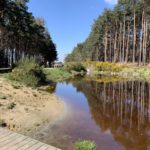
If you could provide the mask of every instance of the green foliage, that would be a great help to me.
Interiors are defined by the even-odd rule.
[[[72,74],[67,71],[63,68],[52,68],[48,69],[50,68],[45,68],[44,71],[45,75],[46,73],[46,78],[49,80],[57,82],[55,81],[61,81],[65,79],[69,79],[68,78],[72,77]]]
[[[83,140],[84,141],[80,141],[76,142],[76,150],[95,150],[96,149],[96,145],[93,141]]]
[[[66,63],[64,67],[65,67],[65,69],[69,72],[75,71],[76,72],[86,72],[86,70],[85,66],[81,63],[71,62],[67,62],[69,63]]]
[[[4,120],[0,119],[0,127],[6,127],[7,125]]]
[[[103,13],[96,19],[93,25],[90,33],[86,40],[82,43],[77,44],[70,55],[69,53],[65,60],[67,62],[86,61],[87,59],[93,61],[97,61],[127,63],[139,63],[145,66],[145,63],[149,63],[150,57],[149,52],[150,46],[148,37],[145,38],[146,34],[150,34],[149,26],[150,8],[150,0],[118,0],[118,4],[112,9],[105,9]],[[142,20],[149,23],[144,26],[143,28],[143,24]],[[144,44],[147,45],[145,48]]]
[[[1,43],[0,48],[0,67],[4,67],[13,66],[14,63],[20,59],[25,56],[34,56],[40,59],[41,63],[46,63],[47,61],[50,63],[57,59],[57,55],[56,46],[51,37],[50,33],[49,33],[47,28],[46,28],[44,19],[39,18],[35,18],[32,13],[28,11],[28,5],[27,7],[28,0],[1,0],[0,3],[0,30],[1,34],[0,39]]]
[[[121,71],[126,67],[128,66],[124,64],[115,63],[107,62],[91,61],[85,61],[84,64],[87,68],[94,68],[92,70],[96,71],[109,72],[119,72]]]
[[[146,79],[149,80],[150,78],[150,68],[148,67],[127,67],[123,69],[119,74],[120,76],[132,78]]]
[[[45,82],[46,78],[44,72],[43,74],[43,70],[39,65],[34,58],[26,58],[22,60],[21,60],[18,62],[16,68],[12,71],[13,72],[9,74],[8,78],[12,80],[17,81],[24,84],[28,86],[34,87],[39,85],[40,83]]]
[[[7,109],[13,109],[16,105],[13,101],[12,103],[10,103],[7,105]]]
[[[115,72],[120,72],[124,67],[124,66],[119,64],[107,62],[96,62],[96,68],[98,71],[102,71]]]
[[[7,97],[2,95],[2,97],[0,94],[0,99],[4,99],[3,100],[7,99]]]

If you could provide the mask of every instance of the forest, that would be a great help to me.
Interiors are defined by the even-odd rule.
[[[56,46],[52,39],[48,30],[46,27],[44,19],[40,18],[35,18],[32,13],[29,13],[27,3],[28,5],[28,0],[0,0],[0,67],[11,67],[19,60],[28,57],[34,57],[40,62],[44,64],[44,63],[48,62],[50,63],[57,59],[57,55]]]
[[[119,63],[135,63],[141,65],[147,65],[150,61],[150,0],[119,0],[117,5],[112,9],[105,9],[102,15],[100,15],[93,25],[90,33],[86,40],[82,43],[77,44],[77,46],[73,49],[72,53],[67,55],[65,59],[66,62],[77,61],[99,61]]]

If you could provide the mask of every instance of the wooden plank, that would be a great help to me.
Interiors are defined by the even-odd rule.
[[[18,135],[15,133],[11,133],[13,134],[10,134],[0,139],[0,147],[3,143],[7,142],[11,137],[11,139],[16,136]]]
[[[10,135],[14,133],[7,132],[3,132],[5,133],[0,133],[0,142],[4,140],[3,139],[4,137],[8,137]]]
[[[55,147],[49,145],[49,147],[45,150],[62,150]]]
[[[34,140],[31,141],[22,147],[19,148],[19,150],[27,150],[34,145],[38,143],[38,141]]]
[[[10,135],[12,136],[7,137],[5,140],[0,143],[0,148],[3,147],[3,146],[8,144],[13,141],[17,138],[19,137],[19,135],[15,133],[13,134]]]
[[[61,150],[54,147],[38,141],[23,135],[15,133],[6,129],[2,128],[0,128],[0,150]]]
[[[26,139],[27,139],[27,137],[18,135],[18,137],[14,140],[7,144],[1,147],[1,150],[7,150],[13,148],[11,147],[15,145],[18,144]]]
[[[46,149],[50,146],[48,145],[44,144],[46,145],[44,145],[37,150],[48,150]]]
[[[30,150],[36,150],[40,148],[40,147],[44,145],[44,143],[38,142],[37,144],[32,146],[29,148],[27,149]]]
[[[11,147],[11,150],[20,150],[18,149],[29,143],[30,141],[31,143],[31,139],[29,138],[25,139],[24,141],[22,141],[19,143]]]

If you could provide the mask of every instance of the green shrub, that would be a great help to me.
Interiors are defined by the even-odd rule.
[[[62,68],[54,68],[48,69],[50,68],[46,68],[45,67],[44,72],[46,75],[47,79],[55,82],[58,81],[63,81],[65,79],[71,78],[72,76],[73,75],[64,69]]]
[[[70,62],[71,63],[66,63],[64,68],[68,71],[70,72],[74,71],[79,72],[86,72],[86,69],[82,63],[78,63]]]
[[[6,127],[7,125],[4,120],[0,119],[0,127]]]
[[[3,99],[4,100],[8,98],[5,96],[1,96],[0,94],[0,99]]]
[[[96,149],[96,145],[95,142],[86,140],[82,140],[84,141],[80,141],[76,142],[76,150],[95,150]]]
[[[12,102],[13,103],[9,103],[7,106],[7,109],[13,109],[16,105],[16,104]]]
[[[28,86],[34,87],[38,85],[40,84],[38,83],[45,82],[46,78],[44,72],[43,74],[43,70],[39,65],[34,58],[26,58],[22,60],[21,60],[17,63],[16,68],[11,72],[13,73],[10,73],[8,77],[12,80],[17,81],[24,84]]]
[[[103,62],[96,62],[95,65],[96,65],[96,69],[99,71],[103,71],[114,72],[118,72],[122,71],[122,70],[124,67],[124,65],[116,64],[117,63]]]

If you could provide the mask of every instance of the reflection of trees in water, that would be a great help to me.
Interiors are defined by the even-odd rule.
[[[150,143],[150,138],[149,140],[150,132],[150,83],[142,81],[125,81],[105,83],[99,83],[93,81],[89,82],[82,80],[78,81],[72,83],[77,89],[78,91],[82,91],[87,97],[93,118],[103,131],[110,130],[116,140],[122,144],[128,149],[146,149]]]

